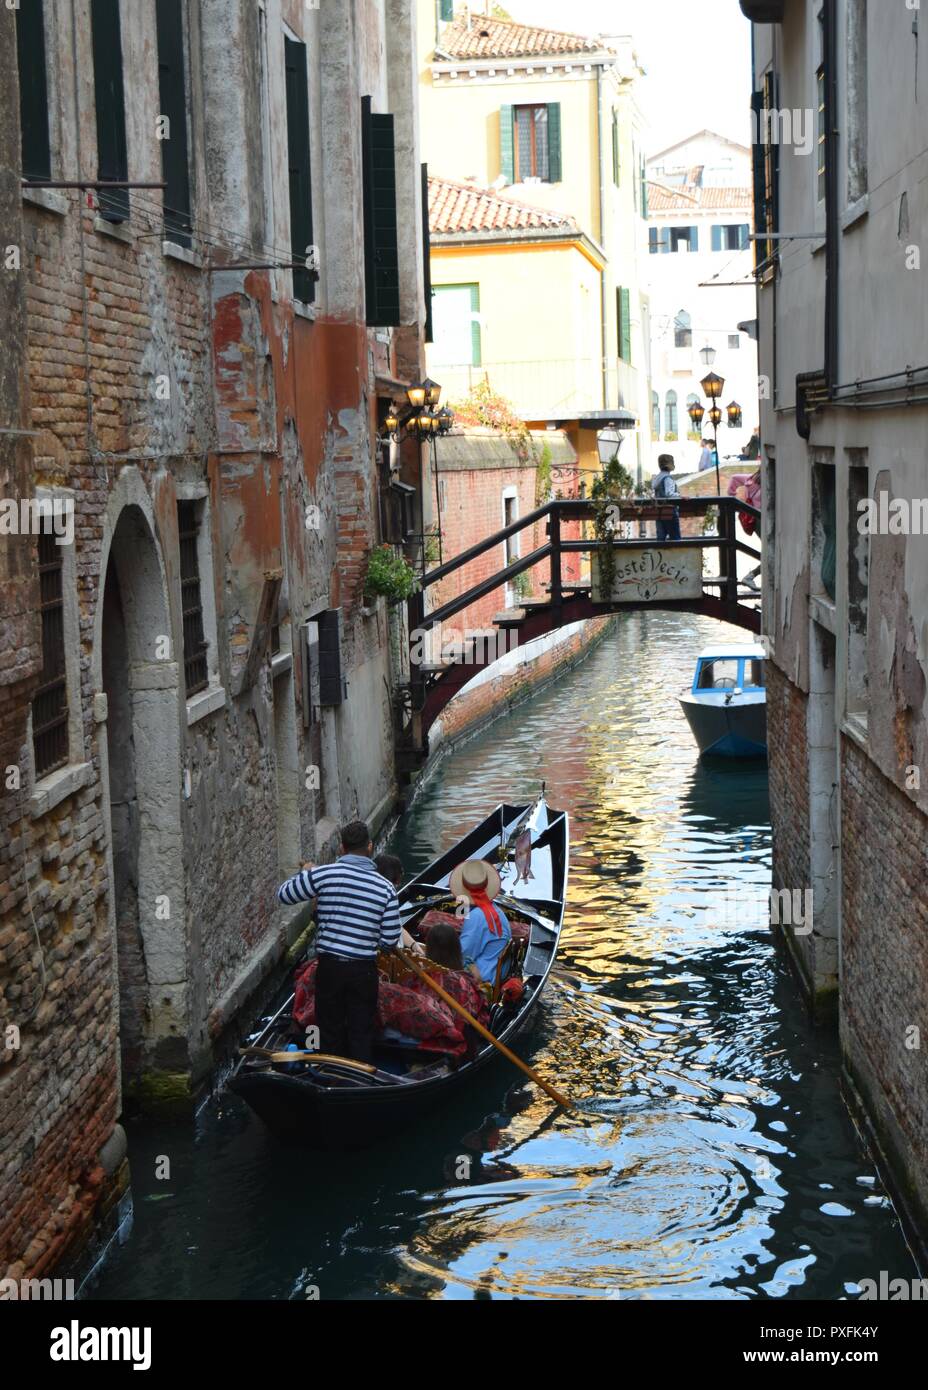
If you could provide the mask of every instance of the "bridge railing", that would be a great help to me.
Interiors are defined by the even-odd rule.
[[[760,511],[736,497],[681,497],[666,504],[653,498],[616,500],[608,504],[616,509],[611,520],[632,523],[669,519],[677,509],[681,517],[707,515],[713,508],[718,510],[718,533],[659,542],[653,537],[601,540],[594,538],[564,539],[561,530],[563,522],[595,520],[599,504],[590,499],[554,499],[518,519],[425,574],[421,589],[408,600],[409,631],[432,629],[541,562],[550,560],[550,602],[557,607],[563,602],[564,580],[561,563],[563,554],[590,553],[609,547],[623,549],[651,543],[655,548],[715,550],[719,553],[719,575],[702,581],[708,587],[720,587],[720,598],[733,605],[738,602],[737,554],[742,553],[760,563],[761,552],[737,538],[737,515],[744,512],[760,520]],[[426,612],[426,591],[502,543],[547,519],[547,542],[523,555],[453,598]]]

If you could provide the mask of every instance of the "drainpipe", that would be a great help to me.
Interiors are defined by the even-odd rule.
[[[603,152],[603,106],[602,87],[603,65],[597,64],[597,148],[599,179],[599,244],[605,250],[605,215],[604,204],[605,198]],[[601,272],[601,344],[602,366],[602,409],[608,409],[607,329],[607,280],[605,266]]]
[[[839,378],[839,239],[838,180],[837,27],[836,0],[825,0],[823,14],[823,39],[825,59],[825,116],[826,134],[825,145],[826,175],[826,261],[825,340],[824,346],[826,387],[830,395]]]

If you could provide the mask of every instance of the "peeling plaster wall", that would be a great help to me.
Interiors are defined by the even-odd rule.
[[[328,857],[337,825],[351,814],[384,819],[395,795],[388,621],[359,613],[365,555],[378,538],[375,375],[396,376],[400,340],[405,371],[421,362],[421,219],[413,217],[419,176],[411,80],[398,77],[396,117],[404,132],[398,158],[407,320],[398,331],[367,329],[364,299],[360,104],[366,93],[390,110],[385,71],[387,19],[384,0],[309,9],[299,0],[266,0],[266,99],[262,98],[262,30],[253,0],[205,0],[188,8],[193,263],[163,254],[159,196],[132,190],[130,219],[115,236],[77,192],[25,205],[24,289],[32,386],[31,415],[25,416],[22,320],[10,298],[9,369],[0,372],[0,399],[37,431],[31,475],[24,451],[15,486],[68,486],[76,499],[68,637],[73,764],[51,788],[32,779],[27,677],[38,656],[32,575],[23,570],[28,619],[17,629],[22,681],[9,708],[10,736],[25,779],[26,815],[9,822],[0,860],[0,1003],[23,1023],[23,1046],[0,1074],[5,1119],[0,1266],[26,1278],[81,1259],[117,1213],[127,1180],[119,1117],[127,1094],[186,1104],[215,1061],[217,1041],[282,956],[294,916],[277,908],[274,889],[299,857]],[[315,229],[323,272],[311,311],[294,308],[290,271],[207,270],[211,264],[289,259],[283,24],[307,41]],[[67,5],[46,6],[54,177],[97,177],[89,0],[75,0],[76,32]],[[154,7],[122,4],[130,177],[151,182],[161,178],[160,149],[151,137],[159,104]],[[196,499],[201,512],[200,579],[210,672],[207,691],[186,699],[177,499]],[[317,677],[305,703],[300,643],[306,623],[323,608],[340,608],[347,702],[320,710]],[[280,657],[238,690],[254,638],[265,575],[281,573]],[[0,134],[0,204],[19,213],[18,135],[12,117]],[[122,622],[103,622],[103,597],[108,565],[118,569]],[[29,883],[49,981],[36,1013],[41,967],[26,907]],[[138,918],[117,906],[116,875],[123,895],[138,881]],[[121,1001],[127,1016],[125,1057],[118,1036]],[[108,737],[107,693],[114,693],[112,739]],[[314,790],[308,769],[321,768],[322,786]]]
[[[860,496],[912,504],[928,498],[925,463],[928,411],[923,400],[870,410],[834,404],[813,413],[808,443],[796,433],[795,376],[824,366],[825,257],[820,243],[806,237],[782,244],[776,283],[759,287],[760,366],[773,390],[762,408],[762,439],[768,462],[764,527],[773,586],[765,595],[765,629],[772,642],[769,719],[775,881],[778,887],[815,888],[815,934],[795,943],[807,992],[814,998],[838,985],[838,1019],[850,1095],[915,1224],[928,1232],[928,1072],[923,1061],[928,1029],[928,884],[923,863],[928,834],[928,538],[917,524],[861,537],[856,503]],[[839,241],[837,386],[927,366],[928,292],[919,237],[928,220],[928,189],[924,177],[928,116],[916,95],[917,26],[905,6],[896,11],[869,3],[866,56],[847,50],[846,7],[838,4],[838,129]],[[819,3],[790,4],[784,25],[755,25],[755,85],[771,65],[778,74],[780,109],[815,108]],[[781,146],[779,231],[824,233],[824,204],[817,201],[815,160]],[[813,492],[816,466],[834,464],[836,501],[836,595],[833,604],[823,590]],[[848,154],[855,172],[866,169],[864,201],[848,201]],[[876,386],[860,402],[871,406],[892,393]],[[834,648],[833,673],[822,663]],[[910,524],[919,513],[907,504]]]

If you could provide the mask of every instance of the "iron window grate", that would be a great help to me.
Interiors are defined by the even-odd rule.
[[[67,684],[65,665],[64,610],[63,591],[63,554],[47,522],[43,522],[43,528],[38,539],[43,664],[39,685],[35,691],[32,704],[35,773],[37,780],[67,764],[69,757]]]
[[[184,647],[185,690],[188,697],[208,687],[207,645],[204,634],[198,555],[199,521],[196,501],[178,501],[178,520]]]

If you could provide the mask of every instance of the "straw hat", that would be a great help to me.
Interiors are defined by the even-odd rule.
[[[467,860],[456,868],[450,875],[449,886],[450,892],[456,897],[463,896],[470,897],[468,886],[472,887],[478,891],[483,890],[491,900],[499,894],[501,887],[500,875],[495,866],[483,860]]]

